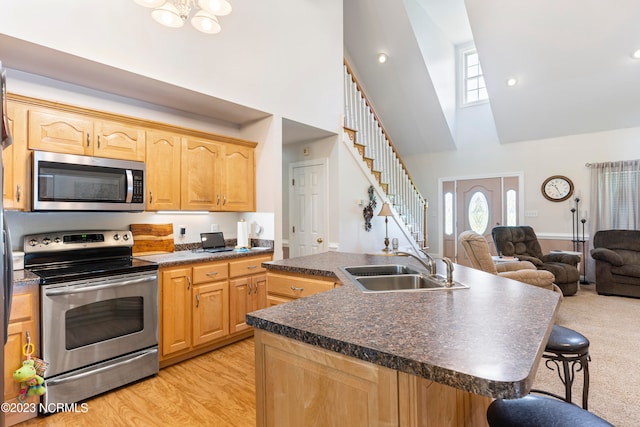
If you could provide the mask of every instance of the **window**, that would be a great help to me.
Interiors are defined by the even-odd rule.
[[[487,228],[489,221],[489,205],[486,197],[482,192],[478,191],[472,195],[469,203],[468,212],[468,221],[472,230],[479,234],[484,234]]]
[[[485,84],[482,70],[477,52],[474,47],[461,52],[461,57],[462,79],[461,83],[462,95],[462,105],[470,105],[488,101],[488,95]]]
[[[453,221],[454,217],[453,212],[453,195],[451,192],[447,192],[444,196],[444,205],[445,233],[449,236],[453,234]]]
[[[517,194],[515,190],[511,189],[506,192],[506,226],[517,226],[517,199],[516,201]]]

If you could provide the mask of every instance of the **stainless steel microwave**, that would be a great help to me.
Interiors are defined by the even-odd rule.
[[[141,162],[37,151],[33,151],[33,200],[32,211],[143,211],[145,207],[146,184],[145,179],[145,164]]]

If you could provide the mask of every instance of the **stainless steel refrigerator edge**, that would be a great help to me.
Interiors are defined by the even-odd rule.
[[[3,201],[0,198],[0,228],[2,231],[2,256],[0,256],[0,271],[2,271],[2,275],[0,275],[0,286],[2,297],[2,304],[0,304],[0,326],[4,336],[4,342],[6,345],[7,337],[7,324],[11,306],[13,283],[13,268],[12,249],[10,236],[4,215]],[[1,95],[0,104],[0,116],[1,140],[2,150],[11,145],[12,141],[7,114],[6,99],[6,74],[0,60],[0,91]],[[4,186],[4,162],[2,158],[2,151],[0,151],[1,176],[0,183],[2,189]],[[3,373],[0,377],[0,389],[4,394],[4,368]],[[4,367],[4,344],[0,356],[0,366]],[[5,427],[4,417],[0,415],[0,427]]]

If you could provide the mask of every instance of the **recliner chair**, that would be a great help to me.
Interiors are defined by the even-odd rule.
[[[496,265],[493,261],[486,238],[470,229],[461,233],[458,238],[459,245],[467,256],[473,268],[503,277],[508,278],[529,284],[551,290],[559,290],[554,284],[555,277],[551,272],[539,270],[529,261],[515,261]]]
[[[577,266],[580,261],[580,256],[562,253],[552,253],[543,255],[541,248],[534,230],[529,226],[499,226],[492,229],[492,236],[499,254],[506,256],[514,256],[521,260],[530,262],[535,265],[537,269],[550,271],[555,277],[555,283],[562,291],[565,296],[577,293],[580,274]]]

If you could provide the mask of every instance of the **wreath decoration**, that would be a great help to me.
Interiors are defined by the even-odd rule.
[[[374,210],[377,205],[374,186],[370,186],[368,189],[369,201],[368,205],[363,208],[363,216],[365,221],[364,226],[365,231],[370,232],[372,228],[372,224],[371,221],[374,215]]]

